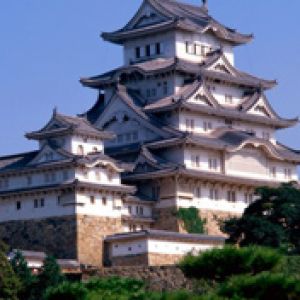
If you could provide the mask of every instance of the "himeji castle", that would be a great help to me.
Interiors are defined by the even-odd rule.
[[[146,265],[173,264],[188,252],[223,246],[224,240],[218,225],[218,219],[241,215],[247,206],[255,200],[255,188],[262,186],[277,186],[284,182],[298,181],[297,166],[300,161],[300,153],[277,141],[275,131],[295,126],[299,119],[287,119],[278,115],[270,104],[266,92],[277,85],[276,81],[263,79],[242,71],[235,66],[234,48],[249,43],[253,37],[222,25],[210,15],[206,1],[197,6],[171,0],[144,0],[134,17],[122,28],[116,31],[101,33],[104,40],[123,47],[124,65],[100,75],[81,78],[81,85],[98,91],[98,98],[92,109],[73,117],[64,115],[55,110],[47,124],[39,130],[26,134],[27,139],[38,141],[39,147],[37,151],[0,158],[0,237],[14,248],[49,252],[61,258],[73,258],[84,264],[99,265]],[[195,207],[206,220],[206,235],[188,234],[176,214],[177,209]]]

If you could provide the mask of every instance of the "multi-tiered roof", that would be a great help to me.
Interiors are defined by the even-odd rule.
[[[233,129],[231,125],[216,129],[209,136],[202,136],[183,132],[164,122],[162,117],[166,112],[183,111],[196,112],[204,115],[224,118],[229,124],[233,121],[240,121],[268,126],[275,129],[287,128],[296,125],[299,119],[287,119],[280,116],[275,112],[265,95],[265,91],[272,88],[278,83],[274,80],[265,80],[239,70],[231,64],[220,45],[220,49],[214,49],[207,54],[205,59],[198,63],[174,57],[161,57],[136,61],[100,75],[81,79],[81,83],[87,87],[102,90],[112,88],[117,96],[146,123],[155,128],[159,136],[159,140],[129,146],[110,149],[111,154],[138,162],[138,157],[144,157],[153,168],[148,167],[147,171],[136,170],[136,174],[129,174],[127,178],[137,179],[143,173],[148,178],[155,174],[168,176],[172,172],[186,171],[184,166],[173,164],[158,157],[154,152],[158,149],[164,149],[180,145],[199,145],[205,148],[232,152],[237,151],[248,144],[263,148],[269,157],[281,161],[288,161],[294,163],[300,163],[300,155],[298,151],[289,148],[279,143],[258,138],[249,133]],[[253,36],[242,34],[221,24],[209,15],[206,5],[198,7],[171,0],[144,0],[142,6],[126,26],[114,32],[101,34],[103,38],[108,41],[119,44],[124,44],[128,41],[164,32],[179,30],[185,32],[205,34],[209,33],[222,42],[235,46],[247,43],[252,40]],[[146,79],[152,76],[163,76],[167,74],[177,74],[189,77],[189,81],[174,94],[149,102],[139,93],[126,85],[131,80]],[[240,105],[230,107],[220,104],[210,90],[208,84],[212,82],[217,84],[224,83],[246,90]],[[114,96],[104,104],[104,98],[101,94],[96,104],[85,114],[92,123],[98,121],[105,113],[106,108],[113,100]],[[142,16],[141,12],[146,5],[150,6],[156,12]],[[256,107],[261,110],[262,114],[248,113]],[[193,97],[197,97],[198,103],[188,101]],[[200,177],[199,171],[196,175]],[[221,174],[222,179],[226,177]]]

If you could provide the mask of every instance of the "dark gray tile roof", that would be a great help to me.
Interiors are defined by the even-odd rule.
[[[195,6],[172,0],[146,0],[146,2],[162,15],[165,17],[161,22],[155,22],[142,27],[130,28],[133,21],[131,21],[123,28],[114,32],[108,33],[103,33],[102,37],[106,40],[117,43],[122,43],[127,39],[138,37],[163,30],[179,29],[191,32],[203,33],[209,31],[219,38],[233,44],[237,45],[246,43],[252,40],[253,36],[238,33],[236,30],[226,27],[211,17],[206,9],[200,6]]]
[[[146,230],[134,232],[126,233],[121,233],[113,235],[107,236],[105,240],[108,242],[133,239],[146,237],[149,238],[155,238],[173,241],[177,241],[177,240],[189,242],[196,242],[203,243],[216,242],[222,244],[225,242],[226,238],[221,236],[206,235],[200,234],[192,234],[173,232],[169,231],[157,230],[150,229],[152,230]]]
[[[33,152],[29,152],[13,155],[0,157],[0,172],[10,170],[23,168],[27,166],[27,164],[35,158],[39,152],[40,151],[31,151]]]
[[[135,72],[137,72],[145,76],[155,75],[163,72],[176,71],[184,72],[188,74],[194,75],[195,79],[199,77],[228,82],[239,85],[244,85],[250,87],[268,89],[274,87],[277,83],[273,80],[268,80],[262,79],[241,71],[237,69],[230,64],[221,50],[216,50],[210,54],[204,63],[195,63],[177,58],[158,58],[118,68],[109,73],[87,78],[83,78],[80,80],[83,85],[94,88],[99,88],[109,84],[116,84],[119,80],[122,74],[129,74]],[[209,70],[207,69],[220,58],[223,58],[227,65],[232,71],[234,75],[226,73]]]
[[[26,137],[30,139],[36,139],[38,140],[59,135],[63,135],[69,133],[75,133],[83,135],[88,136],[96,137],[104,139],[109,139],[114,136],[112,133],[101,131],[93,126],[86,118],[82,117],[73,116],[69,116],[58,113],[55,110],[50,121],[42,129],[26,134]],[[55,126],[50,127],[51,123],[55,123]]]
[[[223,127],[215,130],[212,134],[208,136],[204,135],[197,135],[187,134],[185,138],[175,138],[167,140],[155,142],[147,145],[150,150],[155,149],[171,147],[176,146],[180,144],[189,144],[198,145],[206,148],[213,149],[229,151],[233,152],[238,150],[241,145],[245,143],[253,144],[257,144],[265,147],[268,151],[269,155],[276,159],[281,160],[285,160],[295,162],[300,162],[300,152],[286,147],[281,144],[273,144],[272,142],[256,137],[251,134],[245,132],[227,128],[228,127]]]

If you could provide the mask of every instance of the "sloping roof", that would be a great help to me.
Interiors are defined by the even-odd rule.
[[[137,63],[128,66],[124,66],[107,73],[96,76],[85,78],[81,78],[80,82],[85,86],[93,88],[100,88],[106,85],[115,84],[119,82],[121,77],[125,74],[129,75],[136,72],[144,76],[149,76],[172,71],[179,71],[188,74],[194,75],[195,79],[199,77],[206,79],[218,80],[238,85],[242,85],[255,88],[269,89],[275,86],[277,82],[273,80],[262,79],[241,71],[237,69],[230,64],[221,50],[216,50],[209,54],[208,58],[202,63],[196,63],[177,58],[158,58]],[[208,69],[211,65],[218,61],[221,57],[233,71],[233,74],[229,74]]]
[[[69,116],[58,113],[54,110],[53,114],[49,122],[42,129],[26,134],[26,137],[29,139],[41,140],[46,138],[64,135],[69,133],[74,134],[74,133],[86,136],[99,138],[104,139],[110,139],[114,136],[112,133],[101,131],[93,126],[87,119],[83,117],[79,117]]]
[[[104,39],[112,42],[121,44],[128,39],[135,37],[140,37],[152,33],[153,31],[158,32],[163,30],[178,29],[190,32],[204,33],[210,31],[218,38],[233,44],[234,45],[238,45],[246,43],[252,40],[253,36],[239,33],[235,30],[227,27],[223,25],[211,17],[205,7],[191,5],[176,1],[170,0],[145,0],[135,16],[129,22],[126,26],[114,32],[108,33],[103,33],[102,36]],[[153,23],[139,27],[132,27],[133,23],[138,17],[145,5],[149,5],[151,7],[159,14],[164,17],[161,20]]]
[[[171,147],[181,144],[188,144],[197,145],[206,148],[218,150],[223,150],[227,152],[235,152],[247,145],[252,145],[263,148],[273,159],[290,161],[295,162],[300,162],[300,152],[284,146],[281,144],[275,144],[267,140],[262,139],[256,137],[249,133],[225,127],[223,128],[219,128],[217,129],[209,135],[197,135],[187,134],[185,138],[175,138],[167,140],[154,142],[146,145],[150,149],[157,149]]]

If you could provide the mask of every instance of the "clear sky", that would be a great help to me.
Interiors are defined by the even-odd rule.
[[[55,106],[62,112],[68,114],[77,114],[89,109],[96,99],[96,92],[80,86],[79,77],[99,74],[122,64],[121,47],[103,42],[99,37],[100,31],[112,31],[118,29],[125,24],[137,9],[143,0],[2,0],[0,12],[0,139],[1,143],[0,155],[22,152],[36,148],[35,144],[26,140],[23,136],[25,132],[39,129],[48,121]],[[236,63],[240,69],[268,79],[277,79],[280,85],[268,94],[270,100],[276,110],[284,117],[294,117],[300,115],[300,20],[299,16],[300,0],[208,0],[210,13],[221,22],[242,32],[255,34],[255,40],[249,45],[236,48]],[[295,128],[279,132],[278,137],[284,143],[300,149],[300,126]],[[199,5],[201,0],[184,0]]]

